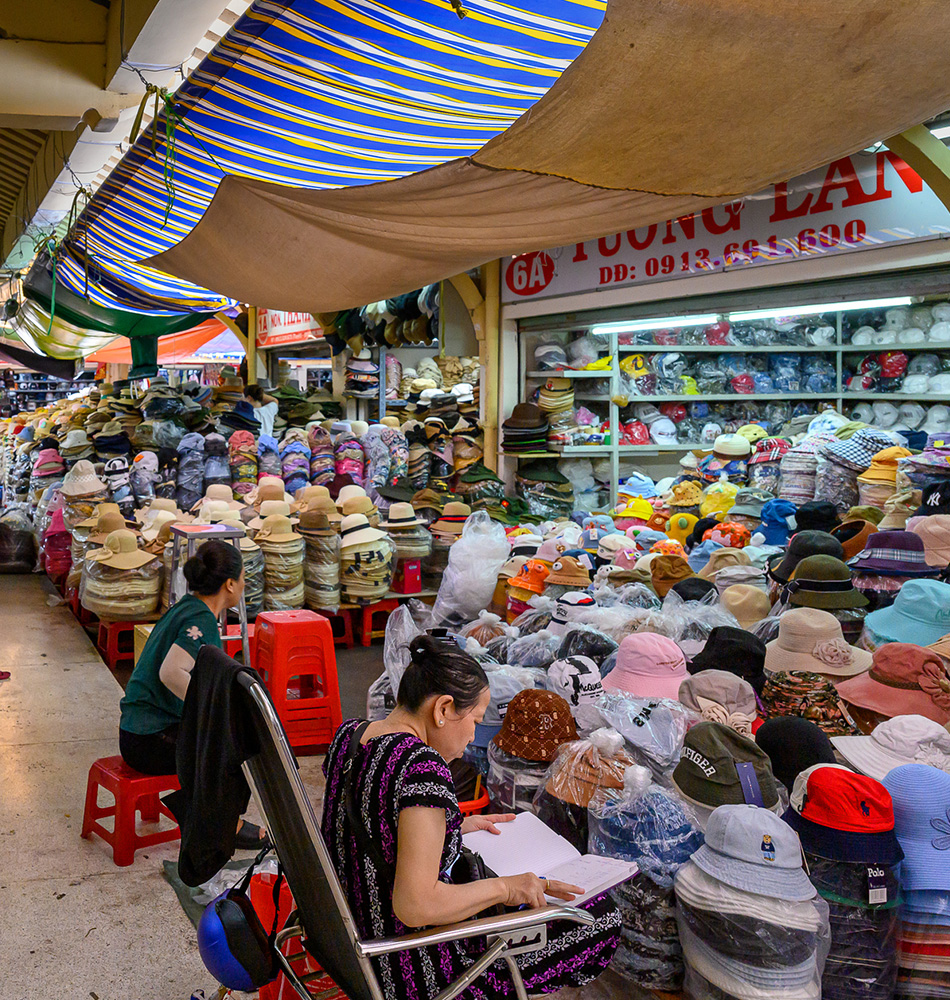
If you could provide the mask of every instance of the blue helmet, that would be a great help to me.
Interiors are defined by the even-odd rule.
[[[230,889],[207,904],[198,925],[197,934],[199,952],[205,966],[218,982],[230,989],[251,992],[274,980],[279,972],[274,949],[247,895],[239,889]]]

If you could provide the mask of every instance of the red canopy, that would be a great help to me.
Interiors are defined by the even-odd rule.
[[[188,331],[161,337],[158,342],[158,363],[171,363],[192,356],[205,344],[223,333],[228,328],[218,319],[210,319]],[[118,337],[106,347],[98,350],[86,358],[87,362],[99,363],[132,364],[131,345],[127,337]]]

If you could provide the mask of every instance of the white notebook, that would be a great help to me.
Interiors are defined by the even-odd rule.
[[[486,831],[477,831],[463,835],[464,845],[479,854],[490,869],[500,876],[514,875],[531,872],[541,878],[552,879],[581,887],[584,891],[568,905],[580,905],[598,894],[635,876],[639,870],[635,863],[592,855],[583,855],[568,841],[558,834],[532,813],[525,812],[517,815],[512,822],[496,824],[501,832],[497,835]],[[549,902],[565,904],[564,900],[549,896]]]

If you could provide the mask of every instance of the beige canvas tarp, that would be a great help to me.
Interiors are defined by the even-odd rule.
[[[225,178],[198,226],[180,244],[144,263],[229,296],[258,305],[291,310],[325,312],[378,300],[450,275],[496,257],[564,244],[659,222],[746,195],[887,138],[950,107],[950,75],[946,71],[946,38],[950,36],[950,0],[612,0],[604,23],[580,57],[529,112],[472,157],[382,184],[318,191],[269,184],[233,176]]]

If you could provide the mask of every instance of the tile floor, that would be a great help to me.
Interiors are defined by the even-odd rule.
[[[161,873],[163,860],[177,858],[177,842],[139,852],[130,868],[115,868],[104,842],[80,838],[87,769],[94,759],[117,754],[118,705],[123,690],[67,607],[46,604],[53,592],[44,577],[0,575],[0,670],[10,670],[11,679],[0,682],[0,994],[7,1000],[187,1000],[197,988],[213,998],[217,986],[199,959],[194,931]],[[365,690],[381,669],[381,643],[370,648],[342,651],[338,661],[344,717],[365,714]],[[322,783],[318,757],[301,758],[301,770],[319,812]]]

